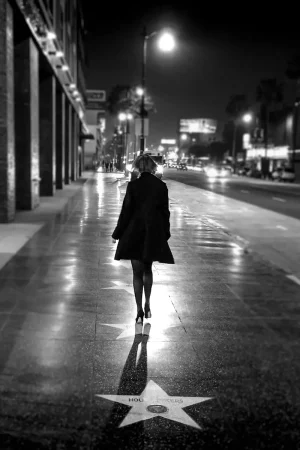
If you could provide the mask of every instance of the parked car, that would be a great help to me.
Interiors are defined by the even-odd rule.
[[[187,164],[185,163],[180,163],[178,164],[177,165],[177,170],[188,170],[187,168]]]
[[[286,182],[294,182],[295,178],[295,173],[293,169],[292,168],[288,168],[281,167],[272,172],[272,180],[276,180]]]
[[[237,174],[240,176],[246,176],[249,171],[250,171],[250,167],[239,167],[237,171]]]
[[[249,170],[246,174],[247,177],[256,178],[262,178],[262,172],[259,170],[255,168],[253,168]]]

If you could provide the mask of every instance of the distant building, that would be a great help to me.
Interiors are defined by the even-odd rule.
[[[217,121],[213,119],[209,118],[190,118],[188,119],[180,119],[178,126],[178,140],[179,146],[181,150],[188,150],[192,146],[207,146],[216,139],[217,125]]]
[[[270,172],[281,166],[288,165],[292,165],[293,161],[292,141],[293,125],[293,111],[291,107],[286,107],[278,111],[271,112],[270,117],[268,143],[268,149],[265,148],[264,137],[264,130],[258,127],[256,127],[249,133],[244,134],[243,141],[243,145],[246,152],[246,161],[255,165],[260,171],[262,158],[267,158],[269,161],[269,168]]]

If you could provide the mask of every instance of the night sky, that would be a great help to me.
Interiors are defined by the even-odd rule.
[[[109,91],[115,84],[138,84],[141,76],[141,30],[145,23],[149,32],[170,26],[176,34],[177,44],[176,51],[171,54],[159,53],[154,39],[149,44],[147,74],[147,88],[155,103],[158,112],[150,117],[150,137],[148,144],[159,142],[161,138],[175,138],[179,118],[211,117],[218,120],[220,135],[226,118],[225,108],[231,94],[246,93],[250,101],[254,100],[256,86],[261,78],[275,77],[286,82],[286,100],[291,101],[294,90],[293,85],[283,77],[289,57],[300,52],[300,39],[297,22],[297,15],[280,7],[276,13],[269,6],[265,12],[262,7],[254,9],[253,3],[243,3],[240,10],[232,7],[221,10],[217,2],[211,2],[210,8],[199,3],[198,11],[195,10],[195,3],[184,2],[184,7],[158,6],[153,2],[147,7],[122,4],[104,2],[102,11],[95,8],[95,2],[88,0],[83,1],[85,24],[88,33],[85,39],[88,58],[87,87],[91,89],[105,89]]]

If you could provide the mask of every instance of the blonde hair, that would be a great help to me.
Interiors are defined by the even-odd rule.
[[[147,172],[152,173],[156,171],[157,167],[157,165],[155,161],[150,156],[146,154],[141,154],[143,155],[138,156],[133,163],[133,168],[138,170],[140,173],[145,172]]]

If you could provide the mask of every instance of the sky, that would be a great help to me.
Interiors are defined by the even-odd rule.
[[[170,54],[162,53],[158,50],[155,39],[149,40],[147,64],[147,90],[154,100],[157,112],[150,117],[150,135],[147,144],[158,144],[161,138],[176,138],[179,118],[212,118],[218,121],[219,137],[227,118],[225,109],[230,96],[234,94],[246,94],[251,103],[255,100],[256,87],[261,78],[275,78],[285,82],[287,103],[292,100],[294,93],[294,84],[285,79],[285,70],[290,57],[300,52],[300,39],[296,14],[294,19],[291,10],[285,12],[284,8],[278,8],[278,12],[266,5],[266,11],[261,7],[254,10],[253,4],[243,4],[240,10],[226,7],[220,9],[216,2],[211,2],[210,8],[199,3],[198,11],[195,7],[196,3],[182,2],[181,6],[171,6],[167,4],[156,5],[155,0],[144,7],[140,2],[139,6],[106,2],[102,11],[95,10],[95,1],[85,0],[83,4],[85,25],[87,31],[85,42],[88,58],[87,87],[91,89],[104,89],[108,93],[113,86],[119,84],[139,85],[141,76],[142,28],[146,24],[148,33],[168,27],[172,29],[176,38],[176,50]],[[110,129],[107,133],[109,139]]]

